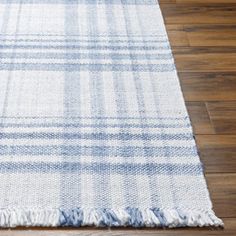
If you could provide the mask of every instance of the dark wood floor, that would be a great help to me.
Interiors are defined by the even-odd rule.
[[[9,236],[46,235],[50,236],[101,235],[131,235],[129,236],[146,235],[151,236],[158,235],[169,236],[184,235],[188,236],[217,235],[227,235],[236,236],[236,0],[159,0],[169,35],[185,99],[192,123],[201,158],[205,166],[205,172],[210,192],[217,215],[223,219],[225,223],[225,229],[196,229],[162,230],[153,229],[147,230],[122,229],[118,230],[107,230],[91,229],[69,230],[25,231],[21,230],[7,231],[0,231],[0,236]]]

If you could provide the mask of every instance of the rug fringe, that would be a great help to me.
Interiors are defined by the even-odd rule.
[[[45,226],[54,227],[58,226],[58,224],[61,212],[59,209],[29,209],[31,210],[25,209],[0,209],[0,227],[5,227],[3,228],[9,227],[14,228],[12,227],[23,226]]]
[[[32,226],[45,226],[49,227],[64,226],[71,226],[75,227],[86,226],[109,227],[125,226],[140,227],[166,227],[170,228],[179,227],[195,227],[212,226],[216,227],[223,226],[223,222],[215,216],[215,214],[212,210],[208,211],[194,210],[164,209],[161,210],[156,208],[142,209],[133,208],[119,209],[94,209],[76,208],[71,210],[53,209],[38,209],[32,210],[12,209],[0,209],[0,227]]]

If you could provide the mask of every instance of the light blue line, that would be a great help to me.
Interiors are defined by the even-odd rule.
[[[65,123],[27,123],[29,124],[23,123],[4,123],[0,124],[0,127],[5,128],[15,127],[18,128],[32,128],[36,127],[40,128],[49,127],[56,127],[75,128],[92,127],[97,128],[101,127],[108,128],[138,128],[142,127],[151,128],[187,128],[191,127],[190,123],[174,125],[175,124],[149,124],[151,125],[145,124],[104,124],[100,123],[98,124],[94,124],[68,123],[68,125],[65,121]]]
[[[201,164],[168,164],[170,163],[162,164],[156,164],[152,163],[148,164],[128,164],[130,163],[120,164],[98,163],[99,162],[89,164],[74,162],[51,163],[45,162],[29,162],[25,163],[11,162],[2,162],[0,166],[0,173],[23,173],[27,172],[54,173],[61,173],[61,172],[69,174],[76,172],[82,173],[94,173],[96,178],[96,174],[120,174],[125,176],[134,175],[183,175],[181,176],[202,175],[202,168]]]
[[[66,64],[55,63],[51,64],[47,63],[0,63],[0,70],[4,70],[23,71],[27,70],[44,71],[92,71],[90,72],[99,71],[129,71],[150,72],[148,71],[155,72],[170,72],[175,71],[175,67],[174,64],[152,64],[146,65],[136,64],[138,65],[132,64],[74,64],[64,63]]]
[[[46,40],[41,38],[39,39],[1,39],[0,37],[0,42],[16,42],[14,43],[21,42],[35,42],[42,43],[49,42],[47,43],[64,42],[75,42],[96,43],[118,43],[141,43],[145,42],[150,43],[168,43],[168,40],[154,40],[152,39],[148,40],[132,39],[122,39],[124,40],[118,39],[120,40],[114,39],[115,40],[107,39],[103,39],[99,38],[95,40],[79,39],[69,39],[69,38],[62,40],[64,39],[46,39]],[[62,36],[65,37],[67,36]]]
[[[11,36],[16,36],[14,35],[21,36],[29,36],[46,37],[53,37],[57,36],[66,37],[79,37],[98,38],[126,38],[127,40],[127,35],[125,34],[118,34],[114,33],[113,35],[105,34],[98,34],[94,35],[86,34],[72,34],[68,35],[62,34],[33,34],[29,33],[25,34],[19,33],[13,34],[9,34],[5,33],[7,34],[0,34],[0,37]],[[130,33],[129,38],[135,39],[133,38],[159,38],[161,37],[166,38],[166,35],[163,35],[163,33],[159,33],[161,34],[153,34],[147,35],[149,34],[143,35],[135,34],[131,34]]]
[[[62,45],[58,46],[50,45],[39,45],[41,44],[33,45],[16,45],[18,44],[7,45],[1,44],[0,47],[0,49],[24,49],[64,49],[62,50],[71,49],[79,49],[98,50],[109,50],[113,51],[126,50],[152,50],[150,51],[157,50],[170,50],[170,46],[169,45],[165,46],[122,46],[103,46],[95,45],[91,46],[73,45]]]
[[[159,188],[159,182],[155,180],[157,179],[154,177],[149,175],[148,184],[149,189],[150,193],[150,197],[151,205],[157,206],[161,205],[161,200],[162,202],[159,192],[158,192],[155,190]],[[157,97],[155,94],[154,90],[156,82],[155,80],[151,79],[151,85],[154,102],[155,108],[156,113],[159,114],[159,101]],[[143,29],[143,17],[140,17],[139,11],[136,6],[137,17],[138,19],[138,25],[140,25],[140,28],[143,36],[144,35],[147,33],[143,31],[146,27],[145,25]],[[162,128],[162,120],[160,120],[159,123],[161,125],[159,133],[161,134],[161,136],[163,135],[164,131]],[[145,52],[146,60],[149,61],[150,59],[149,54],[146,50]],[[154,77],[156,76],[151,73],[149,73],[149,77],[152,78],[156,78]],[[143,123],[143,127],[145,128],[145,123]],[[144,40],[144,45],[146,45],[146,43]],[[164,146],[163,144],[163,140],[162,143],[163,147]],[[146,161],[148,162],[148,157]]]
[[[186,140],[192,140],[192,137],[193,138],[191,133],[185,134],[187,133],[169,134],[152,134],[144,133],[140,134],[122,133],[114,134],[110,133],[105,133],[101,131],[100,132],[98,131],[99,132],[89,133],[54,133],[46,132],[18,133],[0,133],[0,140],[3,139],[64,139],[68,140],[75,139],[96,140],[144,140],[148,141],[155,140],[179,140],[177,141]],[[99,126],[102,127],[104,126]]]
[[[105,114],[105,103],[103,77],[103,73],[96,73],[90,72],[89,74],[90,80],[89,85],[90,89],[91,101],[91,113],[96,114],[100,116]],[[94,203],[95,207],[106,207],[111,205],[111,197],[110,192],[106,190],[111,188],[110,183],[110,178],[109,174],[105,176],[102,174],[95,176],[93,174],[93,186],[96,186],[96,190],[94,192]],[[98,20],[100,16],[98,14],[98,10],[96,4],[91,7],[87,7],[87,23],[90,35],[96,35],[99,33],[98,24]],[[94,132],[104,132],[104,127],[99,126],[95,128]],[[104,147],[105,143],[104,140],[100,138],[99,145]],[[106,161],[105,156],[101,156],[101,161],[105,163]],[[97,159],[92,153],[91,157],[93,162]],[[98,46],[97,42],[94,42],[92,46],[96,48]],[[101,120],[95,120],[96,124],[100,124]],[[92,62],[96,64],[96,59],[93,59]],[[112,48],[112,46],[107,46],[107,48]],[[104,195],[104,192],[108,193]]]
[[[104,59],[111,60],[109,59],[116,60],[129,59],[133,60],[137,59],[138,60],[146,60],[146,58],[144,54],[132,53],[133,54],[117,53],[81,53],[83,52],[75,53],[70,53],[72,52],[64,53],[50,53],[52,52],[44,53],[41,52],[37,53],[31,52],[27,53],[23,53],[15,52],[14,57],[16,59],[20,58],[35,59]],[[158,54],[150,54],[149,56],[149,60],[168,60],[173,58],[171,53],[166,53],[160,54],[156,53]],[[11,58],[12,57],[12,53],[6,53],[2,52],[0,58],[2,59],[7,58]]]
[[[137,157],[141,156],[148,157],[157,157],[161,156],[172,157],[181,157],[185,156],[192,157],[196,158],[198,156],[195,147],[176,147],[172,146],[164,147],[152,147],[122,146],[115,147],[102,145],[98,146],[60,145],[0,145],[0,155],[5,156],[10,155],[15,156],[26,155],[33,156],[37,155],[45,156],[54,155],[66,157],[67,156],[74,156],[78,157],[85,156],[101,157],[103,158],[107,156],[133,157]],[[170,151],[166,152],[166,150],[167,149]]]
[[[106,4],[121,5],[157,5],[157,4],[156,0],[119,0],[121,1],[113,0],[1,0],[0,3],[1,4],[5,4],[9,3],[16,4],[60,4],[66,5],[73,4],[94,5]]]
[[[79,71],[74,73],[70,73],[70,71],[65,71],[64,74],[64,122],[66,122],[68,117],[72,115],[80,115],[81,110],[80,97],[80,81],[81,79]],[[63,207],[70,208],[76,205],[81,205],[81,192],[82,188],[81,183],[81,178],[78,178],[78,176],[74,177],[63,172],[60,176],[60,208]],[[79,22],[80,18],[78,14],[81,12],[76,7],[72,5],[67,5],[67,3],[64,7],[64,19],[65,45],[70,45],[67,35],[74,34],[78,33],[79,28]],[[71,144],[71,140],[64,137],[60,137],[63,138],[63,145]],[[66,162],[67,157],[61,154],[61,159]],[[66,49],[66,54],[65,61],[68,62],[68,52]],[[63,132],[67,133],[68,131],[66,126],[63,127]],[[73,191],[71,191],[72,183],[76,182],[76,184],[73,184]],[[78,144],[80,144],[80,140],[77,140]]]
[[[67,119],[95,119],[93,120],[99,119],[104,120],[108,119],[115,120],[138,120],[142,118],[138,117],[118,117],[100,116],[69,116],[71,117],[67,117]],[[59,118],[64,119],[64,116],[0,116],[1,120],[2,118],[5,119],[46,119],[44,118],[52,119]],[[155,121],[162,120],[188,120],[188,116],[176,118],[166,117],[155,117],[147,116],[144,118],[141,119],[148,120],[157,120]]]
[[[126,90],[124,84],[124,82],[127,78],[120,72],[118,73],[112,73],[113,84],[114,88],[115,99],[116,115],[122,115],[128,114],[127,97]],[[138,195],[137,190],[137,183],[135,178],[128,178],[125,174],[120,181],[120,186],[123,190],[120,197],[123,202],[128,206],[133,205],[138,205],[137,198]],[[115,35],[118,27],[119,30],[119,21],[118,23],[116,17],[114,17],[115,13],[114,6],[112,5],[107,5],[106,8],[106,12],[107,22],[113,22],[110,24],[108,24],[108,29],[109,35]],[[125,140],[121,140],[119,143],[120,146],[125,146]],[[128,42],[128,45],[133,44],[127,35]],[[129,58],[127,59],[131,60],[130,56],[131,52],[127,51]],[[125,132],[125,128],[120,128],[120,132]],[[119,125],[123,123],[123,121],[119,119]],[[136,59],[135,58],[137,57],[133,57],[131,61]],[[113,58],[113,64],[114,62],[115,58],[114,60]]]

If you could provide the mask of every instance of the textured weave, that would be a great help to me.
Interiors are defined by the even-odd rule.
[[[0,0],[0,188],[0,227],[29,226],[78,226],[89,225],[104,226],[165,227],[222,225],[222,221],[216,217],[213,211],[187,112],[184,103],[170,47],[159,6],[155,0]]]

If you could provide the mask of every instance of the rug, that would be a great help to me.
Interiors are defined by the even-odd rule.
[[[193,136],[191,125],[184,103],[167,35],[158,3],[154,0],[0,0],[0,7],[0,181],[0,227],[33,226],[97,226],[168,227],[203,226],[223,226],[222,221],[215,216]]]

